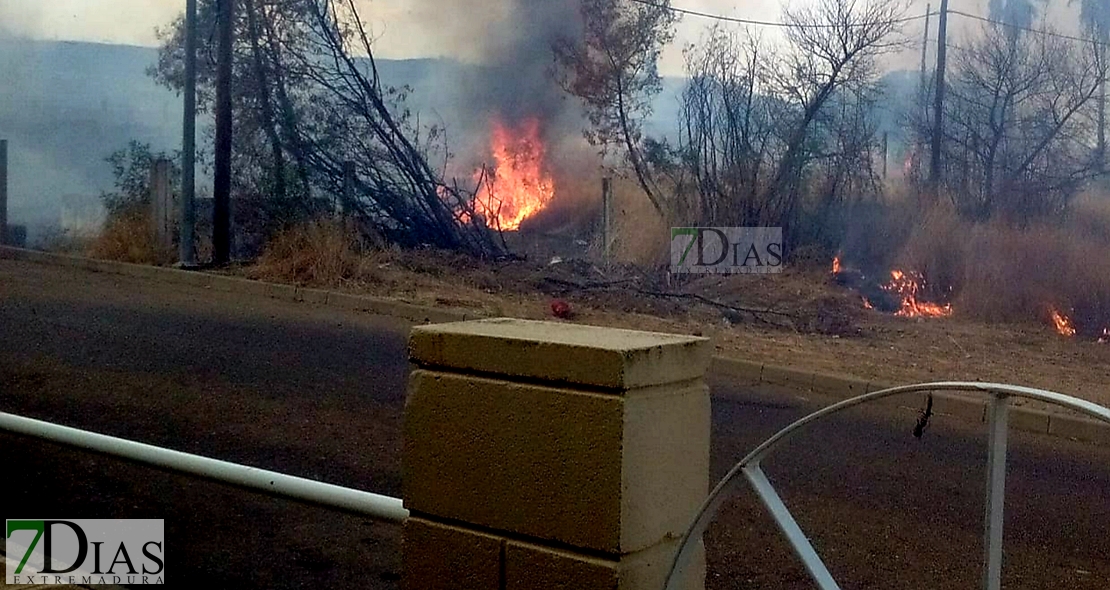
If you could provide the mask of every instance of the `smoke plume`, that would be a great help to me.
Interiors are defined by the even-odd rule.
[[[424,86],[438,92],[437,109],[446,121],[462,131],[463,137],[484,140],[491,120],[497,118],[513,127],[531,118],[540,119],[544,140],[555,143],[580,134],[582,124],[577,103],[565,95],[552,76],[554,42],[562,38],[575,38],[578,34],[580,18],[577,1],[511,0],[444,2],[437,0],[417,0],[414,9],[419,18],[426,18],[439,30],[427,30],[427,34],[441,36],[442,46],[475,65],[471,67],[460,66],[445,79],[429,80]],[[471,148],[456,134],[454,143],[458,154]]]

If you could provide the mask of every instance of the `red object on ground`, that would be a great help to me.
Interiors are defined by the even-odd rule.
[[[551,302],[551,310],[554,316],[561,319],[569,319],[573,314],[572,310],[569,304],[565,301],[556,299]]]

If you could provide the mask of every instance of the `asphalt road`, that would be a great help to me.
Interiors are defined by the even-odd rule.
[[[404,352],[407,324],[392,319],[292,303],[219,294],[207,290],[2,260],[0,264],[0,410],[145,442],[395,496],[399,495],[400,424],[407,367]],[[210,588],[398,588],[400,528],[15,436],[0,434],[0,518],[166,518],[172,584]],[[922,441],[912,437],[913,416],[880,408],[856,411],[819,426],[767,462],[766,469],[843,588],[972,588],[980,585],[985,449],[984,427],[938,417]],[[1014,432],[1007,499],[1005,588],[1011,589],[1110,588],[1110,451],[1063,440]],[[709,589],[813,587],[750,493],[733,501],[708,533]],[[789,391],[741,389],[711,374],[714,427],[712,453],[714,479],[774,431],[832,400],[803,398]]]

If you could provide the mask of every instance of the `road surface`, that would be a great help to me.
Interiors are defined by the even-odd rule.
[[[399,496],[400,426],[407,366],[405,356],[407,324],[394,319],[75,270],[0,259],[0,410],[144,442],[394,496]],[[236,588],[398,588],[400,528],[15,436],[0,434],[2,518],[166,518],[172,584]],[[820,426],[767,462],[765,467],[843,588],[972,588],[980,585],[985,448],[984,427],[938,418],[921,442],[910,435],[914,417],[874,408],[857,411]],[[1078,588],[1105,590],[1110,579],[1110,451],[1064,440],[1013,432],[1007,508],[1005,588],[1038,589]],[[745,494],[733,501],[708,533],[709,589],[813,587],[753,496]],[[712,467],[714,480],[754,446],[790,422],[832,401],[779,390],[742,388],[710,374],[713,403]]]

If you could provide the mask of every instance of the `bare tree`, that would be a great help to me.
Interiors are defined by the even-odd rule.
[[[301,73],[293,71],[287,60],[289,50],[305,51],[310,35],[306,9],[310,3],[305,0],[239,0],[239,8],[236,12],[233,58],[232,102],[236,130],[233,147],[233,192],[239,200],[250,200],[264,210],[256,212],[256,217],[269,218],[275,226],[317,211],[303,147],[298,143],[296,130],[301,111],[311,107],[308,97],[308,80]],[[215,83],[215,33],[218,20],[218,1],[200,0],[198,8],[199,33],[198,106],[201,114],[211,114]],[[158,62],[149,72],[159,83],[179,91],[184,87],[184,22],[180,17],[167,28],[159,31],[162,43]]]
[[[857,195],[872,194],[879,189],[871,166],[876,130],[870,119],[877,94],[877,57],[899,46],[898,27],[901,5],[893,0],[877,0],[866,5],[854,0],[823,0],[808,8],[786,12],[787,44],[778,49],[749,32],[731,33],[719,27],[711,29],[704,42],[687,50],[687,68],[691,79],[684,93],[679,158],[695,180],[700,218],[710,223],[781,224],[799,240],[799,221],[804,217],[823,217],[833,206]]]
[[[662,191],[651,175],[642,153],[642,121],[652,113],[652,98],[662,89],[657,63],[662,50],[673,38],[677,17],[668,0],[641,1],[627,0],[581,0],[582,29],[579,37],[559,39],[555,45],[556,77],[567,92],[581,99],[590,123],[585,135],[591,143],[605,151],[617,146],[622,150],[643,192],[662,216],[666,214]]]
[[[876,61],[879,56],[903,46],[904,41],[898,34],[905,5],[898,0],[875,0],[863,4],[858,0],[822,0],[804,8],[784,11],[790,48],[785,66],[775,70],[773,94],[793,103],[801,114],[787,138],[786,152],[779,164],[770,189],[777,193],[792,191],[798,178],[798,168],[803,162],[804,144],[811,125],[828,102],[842,89],[860,90],[874,83],[877,77]]]
[[[957,59],[950,101],[946,108],[947,161],[956,169],[948,172],[960,187],[951,193],[960,212],[974,220],[986,220],[1000,213],[1023,224],[1036,216],[1061,213],[1075,193],[1097,168],[1091,143],[1097,123],[1097,96],[1106,76],[1106,66],[1095,51],[1047,33],[1014,35],[1013,30],[999,25],[987,25],[979,38],[967,44]]]
[[[1101,0],[1078,0],[1080,5],[1080,21],[1083,28],[1094,40],[1093,48],[1099,60],[1105,63],[1110,56],[1110,4]],[[1096,158],[1096,167],[1100,173],[1105,173],[1106,154],[1106,108],[1107,104],[1106,81],[1104,80],[1099,90],[1098,107],[1098,138]],[[1077,0],[1069,0],[1070,5]]]
[[[340,194],[344,180],[344,162],[355,164],[355,187],[360,199],[350,205],[359,218],[396,243],[411,246],[428,245],[471,252],[481,256],[500,255],[504,250],[473,209],[474,193],[461,190],[456,183],[447,184],[429,162],[429,156],[443,136],[440,128],[423,129],[402,102],[409,89],[389,87],[381,80],[374,56],[373,44],[353,0],[309,0],[312,35],[309,52],[292,52],[290,57],[313,85],[312,108],[300,130],[316,180],[334,194]],[[353,50],[363,55],[355,58]]]

